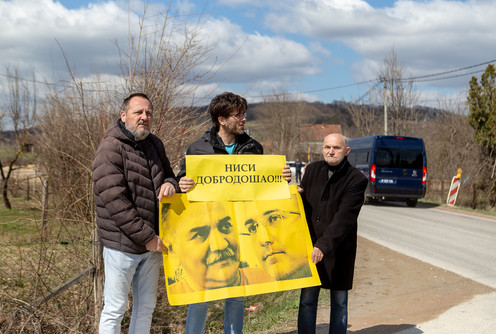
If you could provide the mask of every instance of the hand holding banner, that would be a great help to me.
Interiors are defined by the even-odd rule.
[[[307,227],[301,198],[297,192],[297,188],[294,184],[290,189],[291,197],[286,199],[236,202],[227,201],[191,202],[187,199],[185,194],[177,194],[171,198],[164,198],[160,204],[160,236],[168,248],[168,254],[164,254],[164,266],[169,304],[174,305],[187,304],[239,296],[244,296],[313,286],[321,284],[316,269],[310,258],[313,247]]]

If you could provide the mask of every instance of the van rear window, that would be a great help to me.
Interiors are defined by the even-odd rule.
[[[410,169],[423,169],[423,158],[422,151],[416,150],[402,150],[398,149],[378,148],[376,151],[376,163],[377,167],[397,168]]]

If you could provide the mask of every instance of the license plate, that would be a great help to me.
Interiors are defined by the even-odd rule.
[[[379,179],[379,183],[386,184],[396,184],[396,180],[392,179]]]

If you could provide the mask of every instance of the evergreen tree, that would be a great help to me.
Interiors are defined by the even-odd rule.
[[[469,110],[469,123],[475,130],[475,142],[482,148],[493,163],[490,179],[489,201],[493,207],[496,202],[496,182],[495,177],[496,159],[496,89],[495,85],[496,73],[496,69],[493,64],[489,64],[482,75],[479,83],[476,77],[472,77],[469,83],[470,87],[468,96]]]

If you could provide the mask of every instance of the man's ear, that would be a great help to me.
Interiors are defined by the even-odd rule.
[[[120,114],[121,120],[125,125],[126,121],[126,113],[123,111],[122,110]]]
[[[222,116],[220,116],[216,119],[218,119],[219,126],[220,125],[224,126],[226,124],[227,120],[228,119]]]

